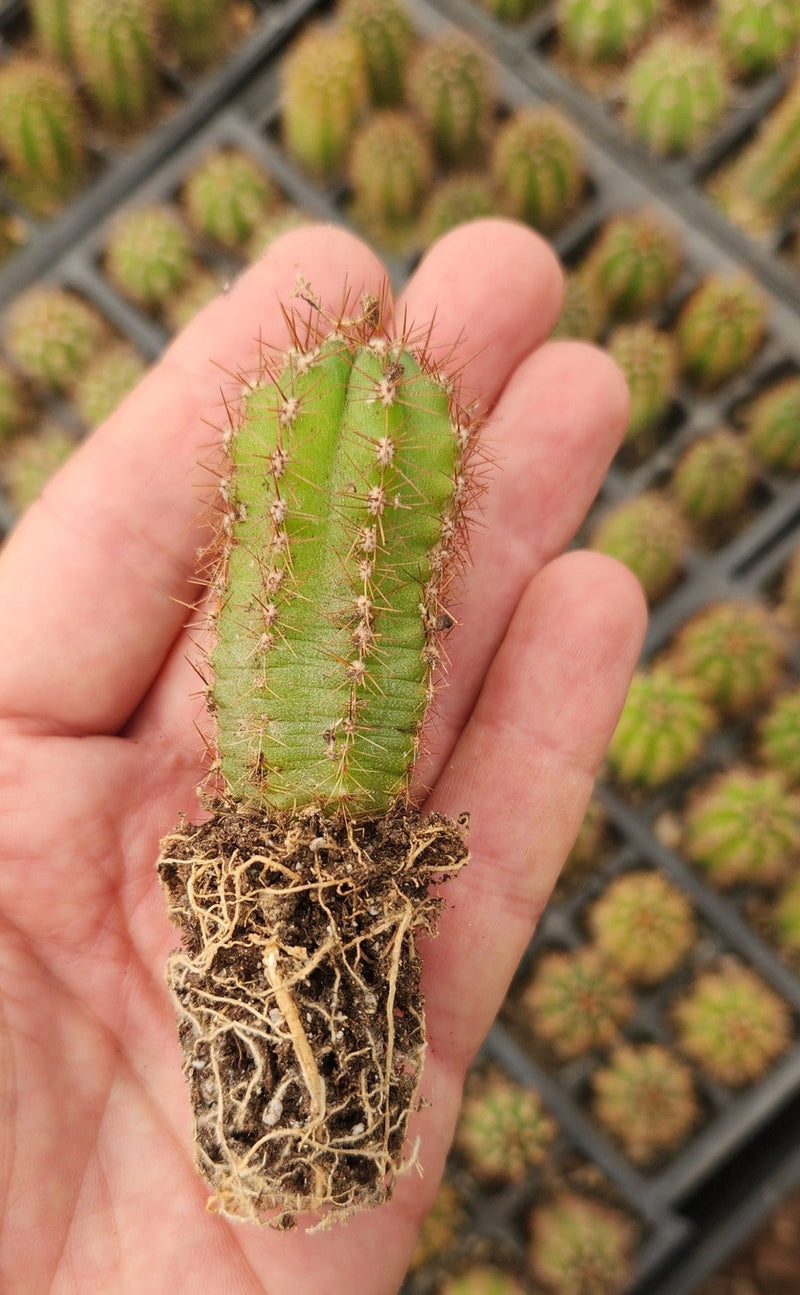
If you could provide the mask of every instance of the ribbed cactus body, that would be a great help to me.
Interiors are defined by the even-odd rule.
[[[630,871],[615,879],[592,906],[589,913],[589,926],[595,945],[625,977],[635,983],[654,984],[666,978],[692,947],[696,932],[691,904],[686,896],[656,871]]]
[[[788,1047],[792,1032],[789,1010],[783,1000],[751,971],[731,961],[726,962],[717,970],[704,972],[697,977],[691,990],[676,1006],[673,1016],[681,1050],[706,1073],[723,1084],[735,1087],[757,1080]]]
[[[60,69],[41,60],[17,58],[0,70],[0,149],[12,173],[37,185],[45,194],[49,192],[56,196],[66,196],[80,183],[85,163],[81,113],[77,98],[67,77]]]
[[[766,304],[762,294],[751,277],[745,273],[733,274],[710,274],[686,303],[678,320],[676,335],[683,372],[698,386],[708,389],[716,387],[742,370],[754,357],[762,343],[766,325]]]
[[[617,505],[604,516],[591,535],[590,547],[622,562],[631,570],[640,582],[649,600],[654,603],[665,594],[678,576],[683,564],[689,540],[688,527],[677,507],[665,496],[656,491],[648,491]]]
[[[227,0],[160,0],[160,6],[163,17],[166,38],[178,52],[183,62],[195,68],[201,68],[221,57],[225,49],[227,33],[228,7]]]
[[[440,183],[433,191],[423,213],[421,223],[424,243],[428,245],[452,229],[470,220],[497,214],[497,204],[490,185],[482,174],[465,172],[452,175]]]
[[[345,0],[339,10],[343,28],[356,38],[361,49],[368,82],[370,98],[374,106],[393,106],[403,101],[407,69],[414,39],[413,29],[408,13],[397,0]]]
[[[534,1276],[544,1283],[547,1290],[572,1295],[613,1295],[628,1286],[631,1272],[634,1231],[630,1220],[619,1211],[591,1199],[561,1191],[550,1201],[534,1209],[531,1218],[530,1264]]]
[[[795,689],[778,697],[764,716],[759,727],[759,757],[767,767],[780,773],[793,785],[800,785],[800,689]]]
[[[559,338],[595,341],[599,336],[606,322],[606,311],[603,299],[597,292],[593,283],[587,275],[580,271],[567,273],[561,315],[551,334],[551,338]]]
[[[744,192],[756,211],[764,214],[765,223],[773,225],[794,208],[800,198],[800,79],[767,117],[759,133],[734,162],[725,179],[725,188],[734,192]]]
[[[75,62],[98,111],[111,126],[124,128],[144,123],[151,115],[157,102],[156,53],[156,14],[154,0],[72,0],[70,16]]]
[[[577,58],[589,62],[600,62],[620,60],[630,54],[648,32],[663,6],[662,0],[559,0],[557,15],[560,34],[566,46]]]
[[[522,1181],[534,1166],[543,1163],[556,1134],[556,1124],[545,1112],[538,1094],[508,1079],[502,1073],[493,1073],[469,1090],[464,1099],[456,1132],[455,1145],[475,1178],[484,1183]]]
[[[673,228],[649,210],[616,216],[605,225],[584,264],[584,274],[591,280],[611,315],[631,316],[648,310],[662,301],[674,285],[680,272],[683,259],[681,243]]]
[[[755,75],[773,67],[785,57],[800,40],[800,9],[794,0],[716,0],[716,28],[721,46],[735,68],[746,76]]]
[[[698,790],[686,812],[684,846],[687,856],[699,865],[716,886],[723,888],[746,882],[769,886],[787,877],[800,852],[800,797],[788,790],[782,777],[776,773],[736,768],[722,774],[708,786]]]
[[[204,234],[226,247],[237,248],[247,242],[259,221],[266,215],[275,202],[274,186],[263,168],[241,148],[217,149],[204,158],[188,177],[183,192],[183,204],[193,225]]]
[[[8,314],[6,328],[6,345],[10,357],[24,374],[44,387],[63,391],[72,387],[103,341],[107,330],[104,321],[90,305],[74,293],[55,288],[32,288],[19,297]]]
[[[354,133],[368,103],[368,86],[359,42],[349,33],[313,25],[305,31],[289,52],[283,63],[282,127],[286,146],[302,165],[324,178],[341,170]]]
[[[626,701],[608,750],[609,763],[619,779],[627,784],[657,787],[687,769],[699,755],[705,740],[715,726],[714,714],[690,678],[686,681],[662,666],[647,673],[639,672],[633,677]]]
[[[634,1000],[619,972],[594,948],[581,948],[573,951],[549,953],[540,959],[532,979],[523,992],[520,1005],[531,1024],[537,1038],[549,1044],[560,1059],[567,1060],[599,1047],[606,1047],[618,1040],[620,1027],[634,1014]]]
[[[702,526],[737,517],[755,481],[755,470],[751,454],[741,438],[729,430],[723,428],[698,439],[679,460],[672,479],[672,491],[682,510],[690,520]]]
[[[194,257],[188,232],[178,213],[168,206],[154,205],[125,211],[115,220],[106,247],[105,268],[108,276],[118,289],[137,304],[149,308],[160,308],[187,283],[191,273]]]
[[[408,92],[409,104],[419,115],[430,133],[437,155],[447,165],[466,166],[481,156],[486,145],[494,96],[490,65],[486,56],[477,44],[466,36],[458,33],[449,33],[431,42],[421,50],[410,69]]]
[[[54,59],[64,61],[70,57],[71,49],[71,41],[69,19],[70,0],[29,0],[30,14],[38,41],[43,51]]]
[[[800,378],[791,377],[766,389],[750,406],[745,417],[745,433],[747,442],[757,459],[767,467],[789,472],[800,472]]]
[[[561,114],[551,109],[523,108],[513,115],[498,132],[492,151],[492,173],[503,206],[507,214],[546,232],[557,228],[578,204],[584,183],[581,147],[575,131]]]
[[[680,631],[670,653],[670,667],[695,685],[712,705],[724,712],[737,714],[768,696],[780,676],[786,654],[786,643],[770,612],[760,604],[732,601],[711,604],[691,618]]]
[[[400,231],[418,215],[432,183],[434,166],[433,157],[427,139],[410,114],[395,109],[384,109],[369,120],[354,139],[350,163],[350,179],[354,196],[354,214],[358,220],[384,231]]]
[[[645,1164],[666,1153],[674,1153],[679,1149],[700,1114],[692,1071],[668,1050],[656,1044],[639,1044],[622,1047],[615,1051],[608,1064],[594,1074],[594,1111],[601,1123],[613,1133],[633,1162]]]
[[[700,144],[722,117],[728,100],[729,87],[722,59],[713,46],[695,42],[683,32],[667,32],[647,46],[631,67],[626,78],[626,112],[629,128],[652,152],[665,155],[685,153]]]
[[[625,439],[628,444],[636,446],[649,439],[649,435],[668,410],[676,389],[678,368],[676,348],[671,337],[646,321],[618,326],[608,344],[609,352],[618,364],[627,382],[631,399],[629,420]]]

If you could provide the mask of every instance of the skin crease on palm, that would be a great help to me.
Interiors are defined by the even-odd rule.
[[[625,385],[609,359],[584,343],[544,342],[559,313],[563,278],[553,254],[535,234],[511,222],[492,220],[460,228],[431,249],[397,304],[396,319],[427,323],[434,315],[433,352],[459,369],[466,399],[479,394],[488,412],[484,434],[490,466],[468,565],[454,600],[449,683],[437,694],[414,783],[418,798],[446,813],[471,812],[471,864],[448,888],[439,937],[422,945],[430,1045],[422,1090],[430,1103],[411,1123],[424,1171],[401,1178],[391,1204],[323,1232],[280,1234],[206,1212],[207,1189],[192,1165],[189,1106],[163,964],[176,940],[154,872],[159,840],[183,811],[196,815],[206,725],[186,625],[198,550],[207,542],[212,478],[201,465],[225,423],[226,374],[254,366],[259,337],[279,345],[287,340],[279,303],[289,301],[300,271],[323,301],[341,302],[344,286],[380,294],[384,272],[372,252],[343,230],[319,226],[291,232],[191,324],[116,414],[89,439],[19,524],[0,561],[4,648],[0,656],[0,1203],[0,1289],[10,1295],[163,1295],[194,1291],[210,1295],[396,1295],[438,1182],[455,1123],[464,1073],[491,1022],[578,828],[640,649],[645,619],[642,595],[628,571],[600,555],[562,551],[577,530],[620,440],[628,412]]]

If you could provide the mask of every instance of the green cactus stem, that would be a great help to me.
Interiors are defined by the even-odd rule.
[[[651,151],[660,155],[682,154],[694,149],[703,141],[722,117],[728,101],[729,85],[723,61],[712,45],[698,42],[685,32],[670,30],[655,39],[642,52],[629,69],[625,84],[626,116],[629,129]]]
[[[38,287],[28,290],[18,298],[6,316],[6,344],[9,357],[22,373],[36,383],[48,389],[66,391],[73,386],[106,337],[108,327],[96,310],[75,293],[57,288]]]
[[[258,223],[276,206],[276,194],[272,182],[262,167],[240,148],[220,148],[206,155],[187,177],[182,196],[183,206],[192,225],[203,234],[224,246],[233,249],[241,248],[252,235]]]
[[[651,985],[665,979],[685,956],[694,943],[696,931],[692,907],[687,897],[657,872],[636,870],[616,878],[592,905],[588,917],[588,927],[595,945],[625,977],[638,984]]]
[[[759,604],[740,602],[721,602],[709,605],[690,619],[679,632],[669,653],[669,667],[683,678],[691,681],[712,705],[725,714],[739,714],[768,696],[780,678],[787,652],[787,644],[771,613]]]
[[[69,20],[70,0],[29,0],[29,8],[35,34],[42,51],[52,59],[65,62],[71,57],[71,40]]]
[[[656,491],[648,491],[613,507],[601,520],[591,535],[589,547],[625,563],[638,579],[649,601],[654,603],[664,596],[677,579],[683,566],[689,541],[688,526],[679,510],[666,496]]]
[[[722,428],[701,437],[689,447],[676,466],[672,480],[672,492],[685,515],[693,522],[703,527],[738,518],[754,484],[756,475],[753,459],[744,441],[728,429]]]
[[[560,1060],[567,1060],[597,1048],[609,1046],[618,1040],[620,1028],[633,1014],[635,1003],[619,971],[596,949],[587,947],[570,952],[553,952],[540,957],[532,978],[524,990],[520,1000],[520,1010],[538,1040],[548,1044]]]
[[[254,1219],[274,1209],[285,1226],[306,1210],[328,1220],[385,1202],[407,1157],[406,1128],[417,1094],[425,1043],[414,930],[432,931],[441,901],[428,894],[429,882],[455,873],[465,860],[464,823],[414,812],[407,791],[443,631],[452,623],[444,610],[450,571],[463,542],[472,432],[451,388],[407,338],[391,339],[382,331],[380,302],[368,297],[356,318],[337,317],[324,337],[326,315],[305,284],[290,351],[273,361],[264,356],[227,445],[231,471],[221,490],[226,517],[214,594],[211,702],[217,725],[219,795],[211,818],[199,827],[182,826],[162,843],[160,870],[173,918],[184,930],[188,947],[170,958],[167,978],[180,1005],[185,1062],[195,1117],[196,1158],[223,1212]],[[245,1049],[237,1046],[241,1013],[249,1020]]]
[[[750,275],[743,273],[732,274],[710,274],[685,304],[678,321],[676,335],[682,367],[687,377],[702,389],[712,389],[741,372],[755,356],[763,341],[767,319],[766,301]]]
[[[776,697],[760,722],[758,746],[760,758],[767,767],[782,775],[794,786],[800,786],[800,689],[796,689]]]
[[[0,478],[10,501],[17,514],[21,514],[37,499],[48,482],[64,464],[76,448],[76,440],[55,421],[47,420],[32,433],[19,437],[3,449],[2,459],[0,463]]]
[[[750,970],[730,959],[717,969],[699,974],[691,990],[674,1006],[673,1017],[680,1048],[704,1072],[721,1083],[733,1087],[739,1087],[758,1080],[788,1047],[792,1033],[790,1015],[786,1004]]]
[[[182,62],[195,69],[202,69],[224,56],[229,38],[229,7],[226,0],[159,0],[166,41],[177,51]]]
[[[477,44],[467,36],[457,32],[448,32],[425,45],[416,56],[409,71],[408,104],[419,115],[429,132],[437,155],[444,164],[452,166],[468,166],[483,156],[488,139],[491,114],[494,102],[491,68],[488,58]]]
[[[800,80],[796,80],[786,95],[766,118],[755,138],[734,161],[724,177],[722,185],[723,199],[726,192],[743,192],[767,229],[772,227],[794,209],[800,199]]]
[[[575,58],[588,63],[615,62],[628,57],[646,36],[656,21],[663,6],[663,0],[557,0],[557,20],[560,34],[565,46]]]
[[[550,1201],[534,1209],[531,1216],[529,1257],[533,1274],[550,1291],[565,1295],[618,1295],[628,1287],[632,1271],[632,1254],[636,1232],[630,1220],[618,1210],[585,1197],[562,1191]]]
[[[368,86],[360,45],[351,33],[312,24],[295,43],[282,63],[282,131],[287,149],[302,165],[322,178],[341,172],[354,134],[368,103]]]
[[[793,0],[716,0],[715,26],[722,49],[737,72],[747,77],[755,76],[772,68],[788,55],[800,40],[800,10]]]
[[[626,1045],[613,1053],[608,1064],[593,1075],[594,1111],[597,1118],[617,1139],[631,1160],[645,1166],[658,1158],[678,1151],[698,1119],[700,1111],[692,1071],[665,1048],[656,1044]]]
[[[557,1133],[557,1125],[544,1109],[537,1093],[522,1087],[498,1071],[471,1082],[463,1102],[454,1143],[478,1183],[521,1182],[533,1167],[544,1162]]]
[[[419,214],[433,179],[434,163],[428,140],[409,113],[393,109],[385,109],[373,115],[353,140],[349,174],[354,196],[353,213],[356,220],[366,228],[389,239],[406,231]]]
[[[708,785],[699,789],[690,801],[685,817],[684,849],[688,857],[701,867],[715,887],[726,888],[745,882],[766,886],[774,885],[787,876],[800,851],[800,797],[788,790],[781,774],[740,767],[726,771]]]
[[[543,232],[550,232],[562,224],[578,205],[584,189],[584,176],[581,144],[572,126],[561,114],[549,108],[521,108],[498,131],[492,147],[491,170],[502,207],[509,216],[524,221]]]
[[[85,168],[85,153],[82,114],[77,97],[66,74],[59,68],[42,60],[18,56],[0,70],[0,149],[9,169],[11,179],[19,181],[20,189],[18,196],[34,209],[46,214],[71,194],[81,182]]]
[[[752,402],[747,410],[744,422],[744,429],[747,442],[759,462],[768,468],[795,473],[800,471],[800,377],[790,377],[767,388]]]
[[[584,272],[602,298],[610,315],[627,317],[646,312],[661,303],[676,283],[683,261],[682,243],[672,227],[651,211],[646,209],[613,217],[603,228],[583,266]]]
[[[179,214],[168,206],[154,205],[124,211],[114,222],[107,241],[105,259],[105,271],[112,283],[129,299],[146,309],[157,309],[163,306],[185,286],[191,275],[195,262],[189,234]]]
[[[398,0],[344,0],[338,9],[343,29],[356,38],[361,49],[372,104],[378,107],[397,106],[403,102],[407,71],[414,41],[414,32],[408,13]]]
[[[447,1277],[442,1285],[437,1288],[436,1295],[526,1295],[525,1290],[513,1275],[496,1267],[481,1265],[471,1267],[460,1274]]]
[[[123,341],[114,344],[95,357],[81,375],[74,389],[73,398],[76,409],[89,429],[96,427],[109,416],[136,385],[146,370],[146,364],[129,344]]]
[[[109,126],[122,129],[144,125],[150,118],[157,107],[156,43],[156,10],[154,0],[71,0],[70,17],[74,56],[77,68],[98,111]]]
[[[606,322],[606,310],[604,302],[587,275],[578,270],[567,274],[561,315],[551,334],[551,338],[556,339],[560,338],[592,341],[596,341],[602,332]]]
[[[620,368],[626,380],[630,395],[630,414],[624,442],[638,453],[645,453],[653,444],[658,426],[670,407],[677,387],[678,364],[676,347],[670,335],[657,329],[648,320],[617,326],[608,343],[609,352]]]
[[[699,755],[705,741],[715,727],[714,714],[691,679],[683,679],[660,665],[647,673],[640,671],[634,675],[622,713],[608,749],[608,761],[622,783],[655,788],[689,768]]]
[[[481,173],[463,172],[446,177],[432,192],[421,217],[422,242],[426,247],[457,226],[474,219],[497,215],[497,204],[491,186]]]

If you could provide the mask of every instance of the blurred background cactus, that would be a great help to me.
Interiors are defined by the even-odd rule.
[[[157,103],[157,13],[155,0],[70,0],[70,20],[73,54],[80,77],[99,112],[110,126],[124,129],[145,123],[154,111]]]

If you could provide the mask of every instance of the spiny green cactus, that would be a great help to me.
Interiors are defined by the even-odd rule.
[[[182,61],[194,68],[204,68],[224,55],[228,38],[229,7],[226,0],[159,0],[160,10],[163,20],[166,40],[178,53]]]
[[[714,388],[746,368],[761,346],[766,327],[767,309],[763,295],[750,275],[745,273],[723,274],[711,273],[703,282],[686,303],[678,320],[676,335],[683,372],[696,384],[705,389]]]
[[[498,132],[492,147],[491,169],[502,207],[510,217],[522,220],[542,231],[549,232],[560,226],[577,205],[585,188],[581,144],[575,130],[561,114],[550,108],[522,108],[512,115]]]
[[[693,945],[696,933],[692,907],[687,897],[656,871],[635,870],[616,878],[589,909],[588,926],[595,945],[624,976],[635,983],[650,985],[665,979]]]
[[[683,261],[682,244],[674,229],[653,212],[645,210],[615,216],[606,223],[584,264],[584,271],[605,303],[609,314],[627,317],[644,312],[659,304],[667,295],[677,280]]]
[[[637,1164],[646,1164],[667,1153],[676,1153],[698,1119],[699,1109],[693,1076],[689,1068],[665,1048],[656,1044],[625,1045],[613,1053],[608,1064],[593,1075],[594,1111],[597,1118],[619,1141],[630,1158]]]
[[[585,274],[579,271],[566,274],[564,299],[560,317],[550,336],[554,339],[560,338],[593,341],[597,340],[603,330],[606,320],[606,312],[604,300],[597,292],[593,284]]]
[[[96,107],[106,122],[112,127],[125,128],[141,125],[150,118],[157,104],[156,46],[156,10],[154,0],[71,0],[70,17],[74,58],[81,77]]]
[[[629,130],[654,153],[662,155],[681,154],[698,147],[721,118],[728,102],[729,85],[723,61],[712,45],[698,42],[687,32],[670,30],[658,37],[642,51],[630,68],[625,82],[626,116]]]
[[[716,0],[715,26],[721,46],[731,63],[738,72],[746,76],[756,75],[775,66],[785,57],[800,40],[800,10],[794,0]]]
[[[711,882],[722,889],[745,882],[771,886],[784,878],[800,853],[800,797],[788,791],[782,775],[742,768],[727,770],[694,794],[685,813],[684,849],[690,859],[702,867]]]
[[[595,949],[588,947],[569,952],[554,952],[540,958],[530,981],[524,990],[520,1002],[521,1011],[530,1022],[536,1038],[549,1044],[560,1059],[567,1060],[596,1048],[606,1047],[618,1040],[620,1027],[630,1019],[634,1010],[634,1001],[619,971]]]
[[[560,35],[567,49],[577,58],[585,62],[613,62],[629,56],[655,23],[663,6],[663,0],[558,0],[557,19]]]
[[[55,205],[72,193],[82,180],[85,164],[82,115],[78,100],[67,76],[60,68],[39,59],[17,57],[0,70],[0,148],[11,174],[23,184],[22,197],[28,194],[34,208],[46,210],[48,203]]]
[[[707,1074],[725,1085],[736,1087],[758,1080],[789,1045],[792,1033],[790,1015],[786,1004],[751,971],[730,959],[716,969],[699,974],[688,994],[677,1003],[672,1014],[681,1050]]]
[[[0,361],[0,445],[10,440],[22,430],[29,412],[29,403],[17,377],[5,364]]]
[[[683,678],[691,680],[706,699],[723,713],[738,714],[768,696],[780,677],[786,655],[787,645],[770,612],[760,604],[732,601],[711,604],[695,615],[682,627],[669,653],[670,667]]]
[[[44,387],[56,390],[67,390],[72,387],[91,358],[95,355],[106,336],[107,326],[96,310],[75,293],[57,288],[36,287],[27,291],[16,300],[6,317],[6,343],[9,356],[17,367],[27,376]]]
[[[145,308],[157,308],[163,305],[187,283],[193,267],[194,258],[189,234],[179,214],[168,206],[154,205],[124,211],[113,223],[106,246],[105,269],[109,279],[124,295]]]
[[[626,444],[639,451],[644,451],[651,444],[657,426],[668,410],[676,390],[678,365],[676,347],[670,335],[657,329],[648,321],[640,321],[636,323],[619,325],[608,342],[608,350],[625,377],[630,393],[630,413],[625,438]]]
[[[796,875],[792,879],[779,895],[772,910],[770,923],[780,945],[791,954],[800,954],[800,875]]]
[[[368,103],[368,87],[361,49],[357,40],[348,32],[312,24],[295,42],[282,64],[282,125],[284,142],[289,151],[303,165],[323,179],[341,171],[354,134]]]
[[[396,106],[404,99],[406,75],[414,40],[413,28],[407,10],[396,0],[343,0],[338,10],[343,28],[357,39],[361,48],[368,82],[371,102],[376,106]]]
[[[724,178],[723,190],[744,192],[755,210],[763,213],[765,224],[772,227],[795,207],[800,197],[800,80],[796,80],[786,95],[766,118],[757,136],[735,160]]]
[[[30,14],[37,40],[44,53],[55,60],[67,61],[71,54],[71,41],[69,21],[70,0],[29,0]]]
[[[48,482],[64,464],[76,448],[75,438],[54,421],[46,421],[31,434],[20,437],[4,448],[0,469],[0,476],[10,501],[16,512],[20,514],[36,500]]]
[[[793,785],[800,785],[800,689],[795,689],[776,698],[762,719],[759,728],[759,755],[764,764],[769,768],[783,775]]]
[[[201,268],[191,273],[184,287],[164,304],[164,321],[171,332],[178,332],[186,326],[202,308],[217,297],[223,289],[223,285],[213,272]]]
[[[263,168],[240,148],[219,148],[206,155],[187,177],[182,196],[183,204],[189,219],[196,229],[226,247],[234,249],[243,246],[251,236],[259,220],[264,217],[275,204],[276,196],[273,184]]]
[[[434,167],[433,157],[427,139],[410,114],[395,109],[384,109],[373,116],[361,129],[353,141],[349,172],[354,198],[353,211],[356,219],[367,228],[386,235],[402,233],[419,214],[432,182]]]
[[[548,1289],[561,1295],[618,1295],[628,1286],[632,1270],[632,1256],[635,1234],[631,1221],[619,1211],[596,1201],[566,1192],[560,1192],[550,1201],[534,1209],[531,1218],[530,1262],[533,1273]]]
[[[460,1274],[447,1277],[442,1285],[437,1288],[437,1295],[525,1295],[524,1289],[513,1275],[498,1268],[484,1265],[471,1267]]]
[[[119,342],[106,349],[91,362],[81,375],[74,389],[73,397],[75,406],[82,419],[90,429],[97,426],[109,416],[136,385],[146,370],[145,362],[127,342]]]
[[[633,677],[622,713],[608,749],[608,760],[617,777],[626,784],[656,787],[682,772],[692,764],[715,725],[714,713],[704,700],[691,679],[683,679],[660,665],[648,672],[639,671]]]
[[[673,493],[682,510],[692,522],[705,526],[737,517],[755,481],[755,469],[752,457],[744,441],[728,429],[722,428],[701,437],[691,445],[676,465],[671,483]]]
[[[650,602],[654,603],[666,594],[681,572],[689,542],[689,533],[687,523],[674,504],[664,495],[656,491],[648,491],[614,507],[604,516],[591,535],[589,547],[625,563],[639,580]]]
[[[449,176],[434,189],[424,210],[420,222],[423,243],[426,247],[452,229],[468,221],[497,214],[497,204],[491,187],[482,174],[466,172]]]
[[[257,221],[245,250],[245,256],[248,263],[259,259],[268,249],[275,240],[283,234],[310,223],[312,219],[300,209],[289,204],[282,204]]]
[[[430,134],[437,156],[446,165],[466,166],[480,158],[486,146],[494,97],[491,67],[487,56],[472,39],[458,32],[448,32],[426,44],[416,56],[409,71],[408,98],[410,107],[419,114]]]
[[[472,1083],[464,1099],[455,1136],[455,1145],[478,1181],[488,1183],[497,1181],[518,1182],[523,1180],[532,1167],[543,1162],[556,1135],[557,1126],[544,1109],[538,1094],[515,1083],[499,1072],[494,1072]]]
[[[790,377],[767,388],[752,402],[747,411],[744,423],[744,429],[748,444],[759,461],[767,467],[789,472],[800,472],[800,377]]]

